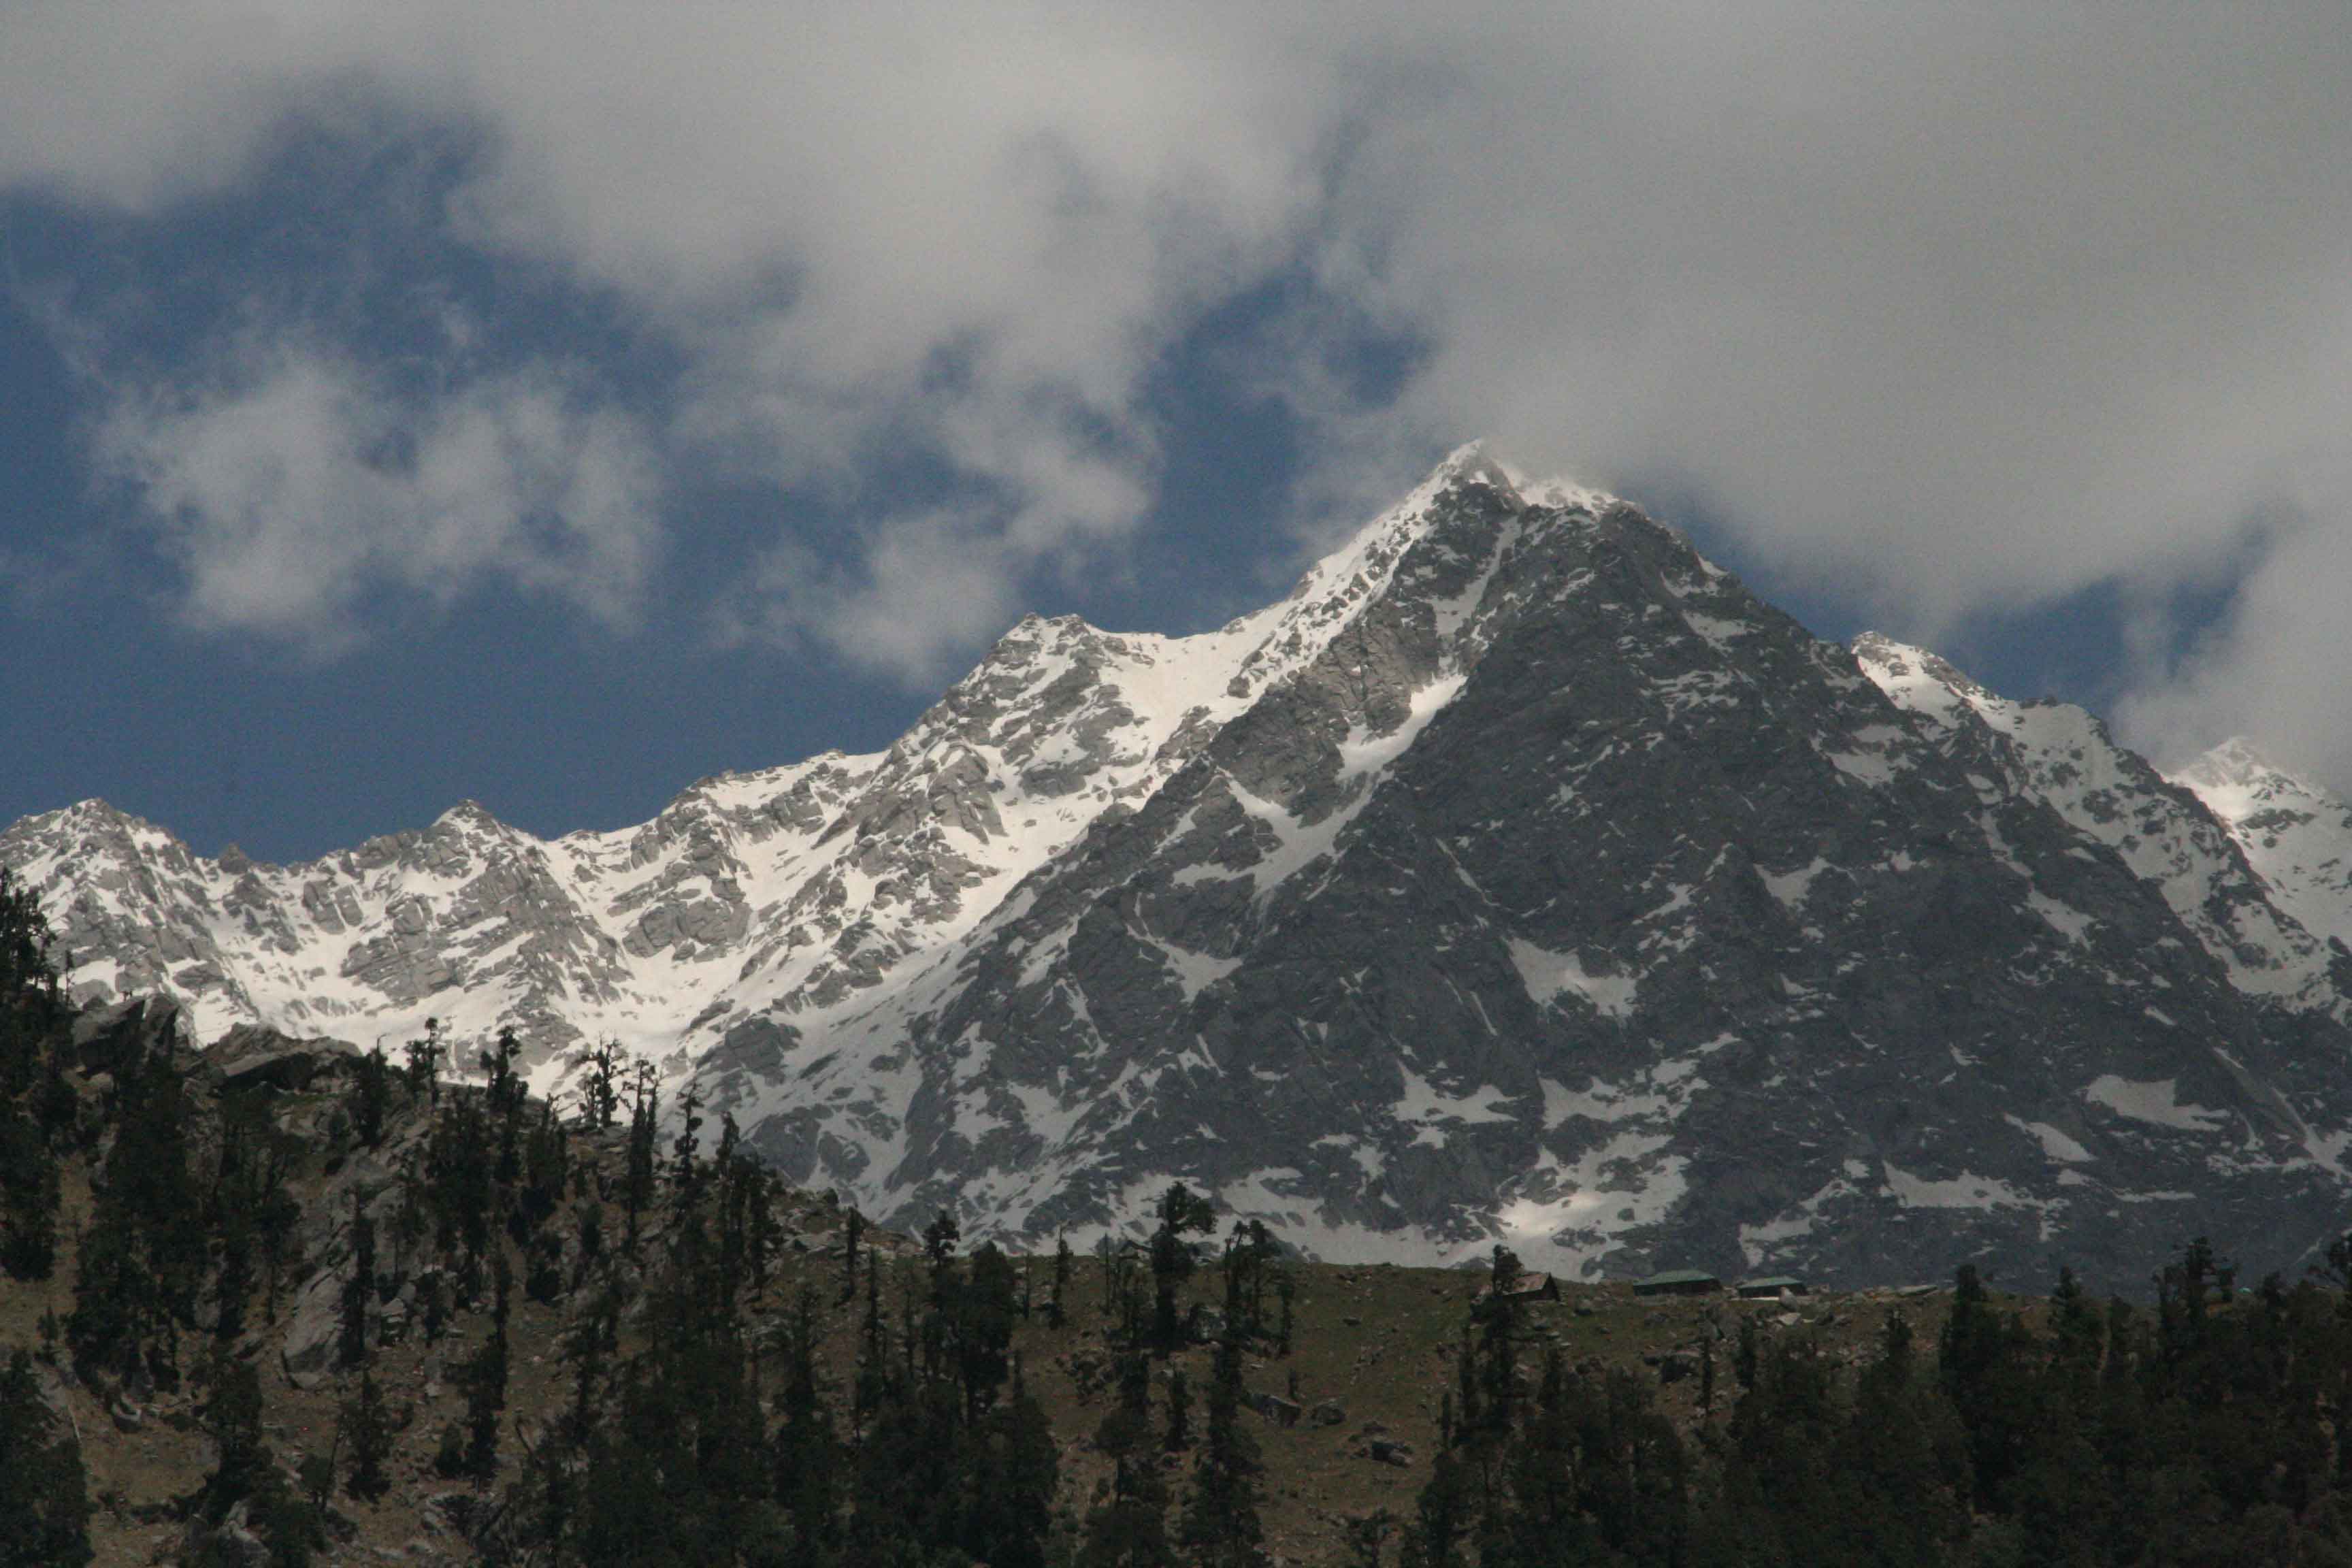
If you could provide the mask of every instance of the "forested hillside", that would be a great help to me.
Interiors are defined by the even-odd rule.
[[[196,1053],[164,1005],[77,1014],[59,995],[39,913],[21,889],[0,890],[0,1563],[708,1564],[1499,1564],[2326,1563],[2352,1561],[2352,1330],[2340,1244],[2320,1277],[2243,1285],[2203,1241],[2151,1262],[2146,1298],[2097,1303],[2064,1278],[2046,1299],[1992,1294],[1970,1269],[1950,1289],[1758,1300],[1637,1298],[1622,1283],[1525,1293],[1507,1252],[1480,1273],[1308,1265],[1177,1186],[1130,1243],[1086,1256],[964,1249],[950,1219],[913,1238],[877,1231],[829,1196],[787,1190],[692,1101],[668,1108],[611,1052],[593,1053],[576,1102],[551,1107],[524,1094],[510,1042],[457,1042],[429,1029],[396,1058],[247,1030]]]

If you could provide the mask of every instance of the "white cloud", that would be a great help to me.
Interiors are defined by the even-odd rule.
[[[687,350],[691,365],[672,436],[679,452],[715,453],[788,485],[831,485],[843,494],[911,442],[986,492],[960,527],[986,546],[960,562],[996,561],[1000,603],[1020,573],[1119,537],[1143,510],[1155,457],[1135,402],[1150,361],[1193,311],[1287,257],[1318,195],[1314,146],[1334,99],[1310,61],[1247,60],[1216,19],[1132,8],[1029,5],[982,8],[885,4],[838,11],[744,4],[672,9],[608,2],[565,10],[424,2],[401,8],[191,0],[177,5],[29,5],[0,23],[0,174],[144,213],[239,177],[289,111],[331,112],[356,95],[480,128],[487,151],[447,220],[480,247],[533,259],[623,299]],[[864,592],[883,593],[926,548],[921,534],[895,548],[888,525],[875,525]],[[326,552],[288,570],[308,583],[341,559]]]
[[[2286,750],[2352,757],[2352,710],[2282,697],[2332,653],[2324,584],[2344,583],[2352,494],[2352,128],[2347,32],[2335,3],[2085,10],[2032,5],[1370,5],[1295,23],[1244,6],[583,5],[562,14],[512,5],[73,1],[15,5],[0,22],[0,178],[148,212],[236,177],[286,115],[366,94],[481,131],[485,158],[447,217],[470,240],[612,292],[684,350],[691,367],[667,447],[853,500],[908,442],[972,479],[983,500],[948,521],[927,510],[863,521],[859,560],[820,579],[865,610],[767,608],[740,620],[825,637],[919,680],[1012,605],[1024,574],[1095,556],[1135,525],[1156,470],[1141,387],[1155,355],[1215,300],[1307,257],[1330,294],[1429,344],[1401,405],[1368,424],[1314,367],[1264,366],[1341,457],[1306,493],[1355,498],[1408,451],[1484,431],[1525,467],[1556,466],[1598,484],[1666,479],[1697,492],[1788,574],[1833,580],[1908,636],[1935,640],[1969,616],[2115,582],[2143,603],[2217,572],[2242,549],[2249,517],[2291,506],[2303,521],[2247,580],[2230,630],[2185,671],[2151,659],[2127,712],[2142,740],[2177,750],[2250,700]],[[772,583],[837,552],[778,552]]]
[[[196,394],[159,390],[121,398],[100,430],[96,448],[107,471],[136,486],[143,510],[187,575],[186,617],[204,628],[263,632],[331,650],[357,638],[359,605],[370,592],[394,587],[451,601],[491,576],[561,599],[611,625],[629,622],[657,545],[651,521],[652,460],[641,436],[625,418],[579,401],[551,373],[520,374],[474,384],[418,407],[403,402],[333,355],[280,346]]]
[[[728,639],[818,640],[852,661],[912,687],[936,682],[945,663],[1002,631],[1020,613],[1012,588],[1016,570],[1003,544],[956,512],[936,510],[878,520],[854,569],[826,563],[804,546],[787,542],[767,552],[751,580],[719,605],[719,631]]]
[[[1494,430],[1508,447],[1607,481],[1665,473],[1706,493],[1773,558],[1832,577],[1928,638],[1988,605],[2049,599],[2108,577],[2158,584],[2206,572],[2239,542],[2249,513],[2306,484],[2315,458],[2349,445],[2352,194],[2333,174],[2352,153],[2352,124],[2328,109],[2348,86],[2340,14],[2323,6],[2145,13],[2133,19],[2038,7],[1663,6],[1429,40],[1477,90],[1370,143],[1349,189],[1353,230],[1382,237],[1379,278],[1399,310],[1433,323],[1436,354],[1409,396],[1423,418]],[[2340,533],[2348,497],[2336,489],[2312,506],[2315,529]]]
[[[2240,584],[2226,617],[2179,668],[2159,667],[2163,678],[2147,682],[2127,699],[2118,717],[2123,731],[2168,766],[2177,766],[2226,736],[2258,736],[2289,763],[2341,784],[2352,781],[2352,722],[2347,722],[2343,670],[2347,596],[2352,593],[2352,534],[2340,489],[2330,496],[2336,510],[2324,520],[2308,518],[2271,536],[2253,568]]]

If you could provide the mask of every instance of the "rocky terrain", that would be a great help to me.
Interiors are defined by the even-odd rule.
[[[430,826],[299,867],[208,858],[97,802],[22,821],[0,837],[0,859],[40,892],[88,1001],[152,988],[182,999],[203,1038],[241,1022],[396,1045],[438,1016],[466,1039],[516,1026],[540,1089],[564,1085],[591,1041],[609,1037],[728,1110],[784,1175],[908,1225],[951,1206],[973,1233],[1034,1245],[1132,1226],[1171,1176],[1329,1261],[1459,1262],[1506,1240],[1532,1265],[1597,1279],[1685,1262],[1726,1272],[1783,1267],[1858,1285],[1937,1277],[1963,1258],[2038,1283],[2064,1258],[2102,1284],[2141,1285],[2148,1258],[2189,1233],[2229,1235],[2254,1267],[2299,1264],[2342,1211],[2352,1130],[2352,811],[2235,746],[2168,780],[2077,708],[2002,700],[1932,655],[1875,637],[1824,643],[1625,502],[1520,479],[1468,447],[1265,610],[1197,637],[1109,634],[1075,621],[1025,620],[887,752],[705,780],[641,828],[541,842],[463,805]]]

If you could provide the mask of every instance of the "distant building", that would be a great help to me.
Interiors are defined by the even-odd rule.
[[[1555,1277],[1547,1272],[1521,1272],[1504,1294],[1514,1300],[1538,1300],[1556,1301],[1559,1300],[1559,1288]],[[1494,1294],[1491,1283],[1478,1291],[1478,1300],[1485,1300]]]
[[[1719,1293],[1724,1288],[1722,1281],[1717,1277],[1700,1270],[1679,1269],[1660,1272],[1634,1283],[1633,1289],[1636,1296],[1701,1296]]]
[[[1740,1282],[1736,1288],[1738,1296],[1744,1299],[1780,1299],[1809,1294],[1809,1287],[1802,1279],[1788,1276],[1773,1276],[1750,1279]]]

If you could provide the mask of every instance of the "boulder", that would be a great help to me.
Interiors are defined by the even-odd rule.
[[[183,1012],[176,1002],[160,996],[142,996],[84,1011],[72,1023],[70,1039],[75,1062],[83,1071],[117,1075],[134,1054],[160,1046],[168,1050],[179,1042]]]
[[[281,1361],[289,1382],[301,1390],[314,1390],[329,1381],[335,1370],[339,1348],[342,1291],[347,1270],[342,1267],[320,1270],[305,1284],[288,1315],[281,1343]]]
[[[359,1054],[357,1047],[346,1042],[330,1039],[298,1039],[265,1026],[242,1024],[231,1029],[205,1053],[207,1063],[220,1073],[223,1089],[270,1088],[284,1093],[308,1089],[323,1071]]]

